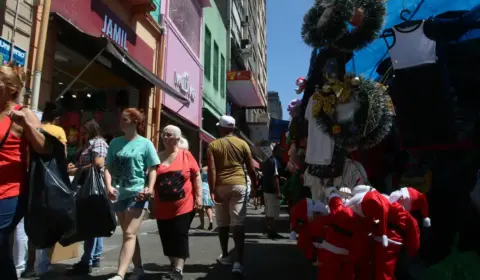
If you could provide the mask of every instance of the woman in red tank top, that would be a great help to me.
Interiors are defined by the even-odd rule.
[[[17,104],[16,102],[23,87],[25,76],[22,68],[16,67],[12,65],[2,65],[0,69],[0,181],[0,273],[2,279],[9,280],[16,280],[17,276],[15,267],[12,256],[10,236],[15,226],[14,221],[19,220],[23,213],[17,213],[17,204],[23,188],[26,182],[26,170],[27,146],[31,146],[36,152],[44,154],[49,153],[51,149],[46,145],[45,137],[38,130],[41,126],[40,122],[32,111]]]

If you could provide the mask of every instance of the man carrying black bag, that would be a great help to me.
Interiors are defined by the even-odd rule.
[[[75,166],[71,166],[69,172],[75,172],[76,176],[72,183],[75,187],[79,187],[76,197],[76,231],[71,236],[67,236],[59,242],[65,246],[80,241],[84,241],[84,253],[80,262],[74,265],[68,274],[77,275],[83,275],[91,272],[91,267],[100,267],[100,260],[103,250],[103,237],[108,237],[112,235],[116,227],[115,217],[111,207],[111,202],[107,199],[104,183],[103,174],[103,170],[108,148],[108,144],[101,136],[100,128],[95,120],[91,120],[83,125],[80,132],[87,145],[80,155],[79,161]]]

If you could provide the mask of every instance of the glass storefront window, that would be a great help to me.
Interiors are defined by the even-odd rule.
[[[177,0],[173,1],[170,1],[169,8],[169,16],[186,41],[198,57],[200,49],[200,39],[201,31],[200,33],[201,21],[201,10],[196,0]]]

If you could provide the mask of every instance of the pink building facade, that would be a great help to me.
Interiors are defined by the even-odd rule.
[[[189,99],[189,103],[185,105],[165,94],[162,100],[163,109],[168,118],[173,114],[181,120],[197,128],[201,128],[202,114],[202,95],[203,71],[200,57],[202,37],[203,13],[203,8],[210,5],[210,0],[170,0],[162,2],[163,21],[166,28],[166,41],[164,79],[167,83]]]

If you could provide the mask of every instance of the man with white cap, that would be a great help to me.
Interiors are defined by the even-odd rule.
[[[235,125],[235,121],[234,117],[223,115],[217,124],[221,138],[217,139],[210,143],[207,150],[208,168],[208,181],[212,198],[215,203],[217,225],[219,229],[219,237],[222,253],[218,260],[222,265],[229,265],[233,263],[232,273],[244,276],[243,257],[245,235],[244,222],[246,214],[247,192],[247,188],[246,175],[243,167],[245,164],[251,183],[252,196],[256,189],[256,174],[253,167],[251,150],[248,144],[243,140],[234,136]],[[236,255],[234,261],[228,254],[228,245],[230,229],[232,229]]]

